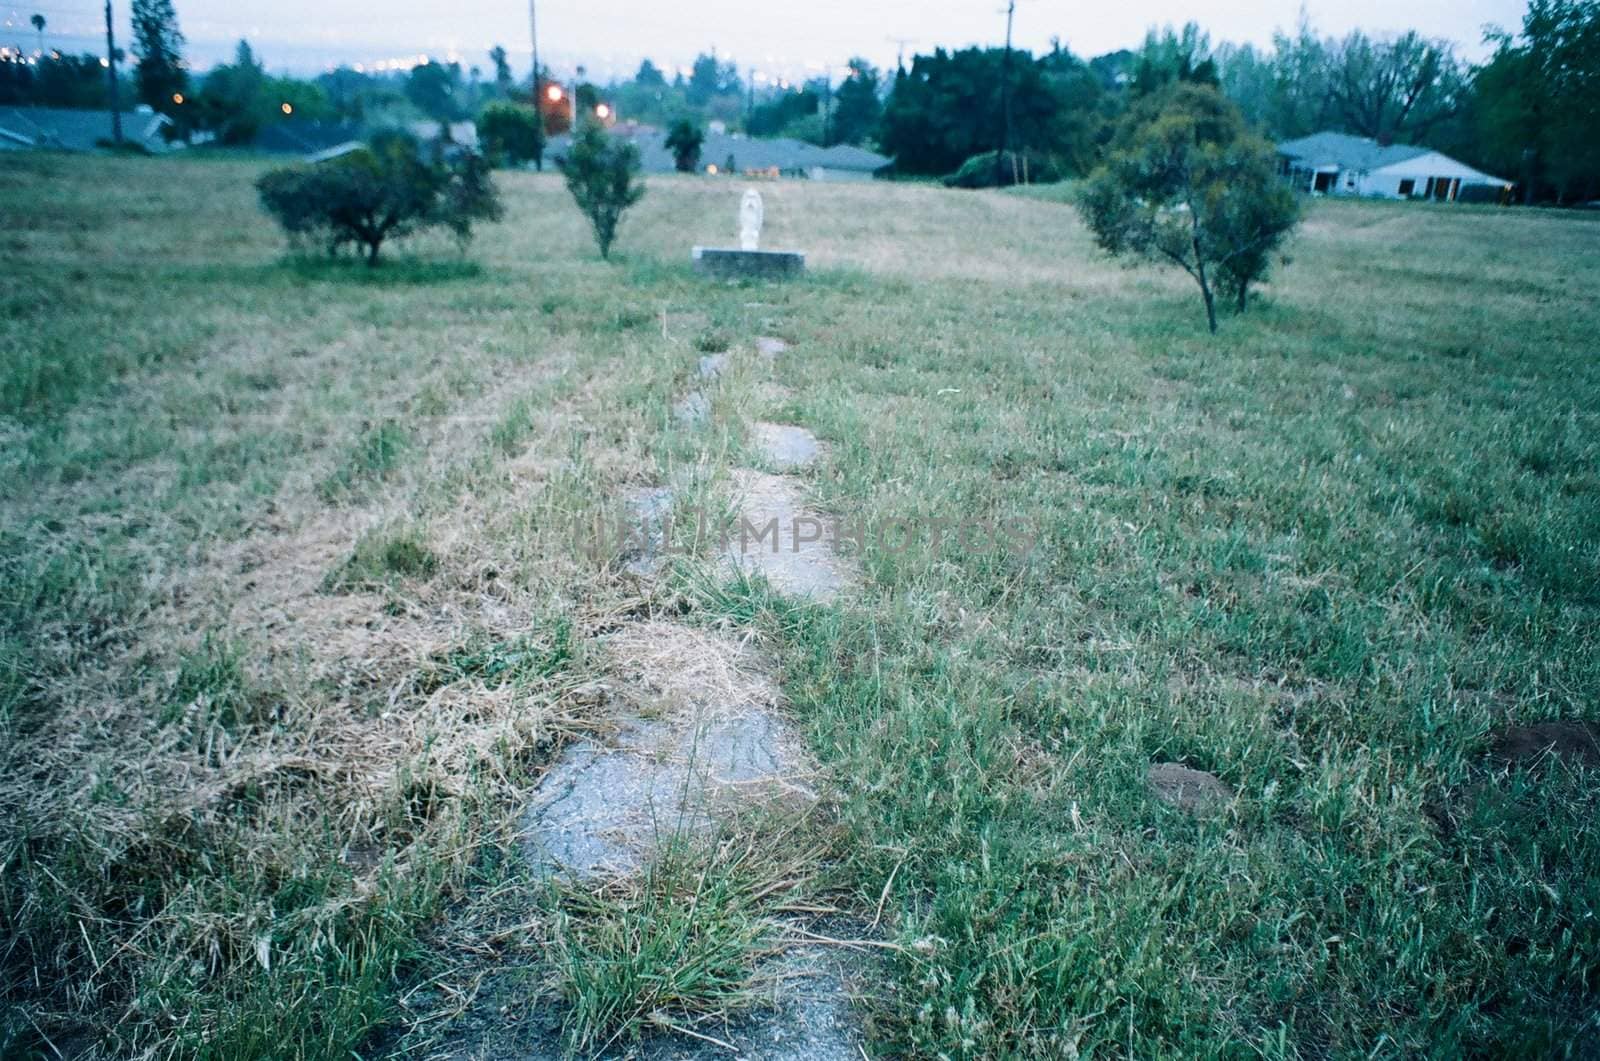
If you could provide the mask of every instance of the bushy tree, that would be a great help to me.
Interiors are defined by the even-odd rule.
[[[530,105],[508,101],[496,101],[485,105],[478,118],[477,126],[480,142],[490,162],[518,165],[531,161],[541,162],[545,143],[542,125],[537,110]]]
[[[1413,31],[1392,38],[1374,39],[1355,31],[1330,50],[1331,72],[1329,80],[1333,106],[1347,131],[1383,142],[1418,142],[1426,139],[1433,129],[1456,113],[1460,106],[1468,83],[1466,71],[1448,42],[1428,39]]]
[[[446,167],[448,174],[435,215],[437,222],[451,231],[463,249],[471,241],[474,224],[481,222],[496,222],[504,217],[504,209],[492,179],[490,163],[481,153],[463,152]]]
[[[696,125],[685,117],[674,123],[665,141],[665,146],[673,152],[675,168],[679,172],[689,173],[697,170],[702,147],[704,140],[704,135]]]
[[[1294,139],[1325,130],[1343,128],[1337,113],[1332,87],[1333,65],[1330,57],[1332,44],[1319,37],[1308,20],[1303,16],[1294,36],[1281,33],[1275,34],[1273,50],[1269,60],[1270,82],[1268,99],[1260,104],[1262,127],[1279,139]]]
[[[1264,277],[1272,253],[1298,220],[1298,205],[1287,185],[1277,175],[1273,147],[1248,131],[1237,109],[1214,88],[1179,81],[1133,105],[1121,123],[1106,162],[1095,171],[1080,195],[1078,207],[1099,245],[1109,252],[1169,262],[1189,272],[1201,291],[1210,330],[1217,331],[1216,297],[1219,293],[1244,310],[1251,285]]]
[[[1470,80],[1469,72],[1448,43],[1408,32],[1389,37],[1373,37],[1358,31],[1342,39],[1324,38],[1303,17],[1294,35],[1277,33],[1271,53],[1257,53],[1253,48],[1224,46],[1207,53],[1226,94],[1238,104],[1252,124],[1283,140],[1326,130],[1340,131],[1385,142],[1421,143],[1439,139],[1464,105]]]
[[[574,138],[567,156],[560,161],[566,184],[578,206],[590,221],[602,258],[607,260],[623,213],[643,197],[645,189],[638,179],[640,161],[638,149],[628,141],[609,136],[598,123],[585,120]]]
[[[407,78],[405,88],[406,97],[427,116],[441,123],[447,123],[459,120],[467,113],[463,108],[464,94],[460,67],[458,63],[444,64],[430,61],[412,68]]]
[[[793,127],[797,123],[820,112],[821,96],[817,86],[805,85],[794,89],[780,90],[774,96],[759,103],[751,110],[747,118],[746,131],[753,136],[776,136]]]
[[[156,111],[171,114],[178,106],[174,97],[186,92],[189,80],[181,58],[184,41],[171,0],[133,0],[131,11],[133,35],[132,51],[138,60],[135,70],[135,80],[138,99]]]
[[[320,90],[337,120],[359,125],[365,121],[369,104],[375,103],[382,92],[377,80],[371,75],[363,71],[357,71],[347,66],[342,66],[318,75],[314,83]]]
[[[0,104],[19,104],[88,109],[106,106],[107,80],[99,56],[89,53],[79,55],[47,54],[35,64],[19,61],[0,61]]]
[[[717,96],[739,96],[743,88],[734,63],[718,60],[714,50],[708,54],[703,53],[697,56],[692,66],[687,91],[689,101],[696,106],[704,106]]]
[[[1220,80],[1209,37],[1196,23],[1187,23],[1180,32],[1167,25],[1162,31],[1150,30],[1135,63],[1131,90],[1135,96],[1149,95],[1177,82],[1219,86]]]
[[[1600,66],[1600,4],[1592,0],[1532,0],[1520,34],[1495,33],[1497,51],[1476,79],[1476,130],[1485,163],[1504,173],[1522,176],[1527,199],[1550,194],[1559,202],[1600,196]]]
[[[258,179],[257,188],[264,208],[283,228],[293,243],[319,245],[335,256],[347,244],[364,248],[368,265],[376,267],[383,243],[431,227],[446,227],[464,242],[470,239],[474,222],[499,219],[503,210],[482,158],[466,152],[453,163],[425,155],[414,137],[396,133],[376,136],[370,146],[322,163],[274,169]]]

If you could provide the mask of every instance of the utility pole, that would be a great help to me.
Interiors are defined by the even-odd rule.
[[[745,122],[745,133],[749,134],[755,106],[755,68],[747,68],[747,104]]]
[[[1001,88],[1001,107],[1002,111],[999,149],[996,154],[996,188],[1004,186],[1004,164],[1006,152],[1009,146],[1011,114],[1010,106],[1011,56],[1012,28],[1016,0],[1008,0],[1005,45],[1002,67]]]
[[[109,98],[112,120],[113,141],[118,144],[123,143],[123,136],[118,91],[118,81],[116,67],[116,49],[114,41],[113,18],[111,0],[106,0],[104,9],[105,19]]]
[[[832,98],[831,67],[825,67],[824,72],[823,131],[823,147],[829,147],[831,138],[831,104]]]
[[[897,70],[904,70],[904,53],[906,45],[916,43],[918,39],[888,37],[888,42],[897,44]]]
[[[530,31],[532,54],[531,90],[536,108],[540,106],[539,61],[536,10],[536,0],[529,0],[530,20]]]

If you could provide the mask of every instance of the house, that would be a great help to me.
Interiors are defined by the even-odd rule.
[[[830,181],[870,179],[893,162],[890,158],[855,146],[841,145],[825,148],[790,138],[752,138],[709,131],[704,138],[699,156],[699,169],[705,173],[797,178]],[[642,170],[647,173],[670,173],[676,170],[674,154],[666,145],[666,133],[646,127],[625,131],[620,127],[611,134],[625,137],[639,149]],[[558,161],[570,148],[571,136],[553,137],[547,148],[547,156]]]
[[[341,149],[348,150],[352,144],[359,145],[363,129],[351,123],[317,121],[295,117],[266,123],[261,126],[252,145],[254,149],[265,153],[310,156],[330,152],[337,154]]]
[[[0,150],[32,150],[95,151],[113,142],[113,125],[111,112],[107,110],[81,110],[24,106],[0,106]],[[171,122],[166,116],[155,113],[146,106],[121,113],[121,123],[124,142],[152,153],[166,152],[174,148],[162,135],[162,129]]]
[[[1508,197],[1513,183],[1481,172],[1439,152],[1420,147],[1392,144],[1387,146],[1373,140],[1339,133],[1323,132],[1277,145],[1281,173],[1301,190],[1319,194],[1396,199],[1429,199],[1452,202],[1462,198],[1498,202]]]
[[[477,129],[473,121],[459,121],[446,124],[430,120],[411,122],[404,128],[423,143],[431,143],[442,139],[449,143],[475,151],[479,148]]]

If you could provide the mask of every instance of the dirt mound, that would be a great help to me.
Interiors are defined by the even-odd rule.
[[[1159,763],[1150,765],[1148,772],[1148,782],[1156,798],[1181,810],[1191,813],[1207,813],[1222,808],[1235,797],[1234,790],[1211,773],[1194,769],[1175,763]]]
[[[1600,766],[1600,723],[1584,721],[1555,721],[1522,726],[1508,726],[1491,736],[1490,757],[1503,762],[1517,764],[1536,761],[1549,754],[1566,762],[1593,767]]]

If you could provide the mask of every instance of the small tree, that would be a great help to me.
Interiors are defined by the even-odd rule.
[[[477,128],[481,144],[490,161],[497,164],[519,165],[526,162],[541,160],[544,148],[544,134],[537,110],[530,105],[506,101],[496,101],[486,105],[478,117]]]
[[[474,222],[499,219],[502,210],[483,159],[467,153],[450,165],[438,158],[425,159],[415,139],[398,133],[376,137],[370,146],[316,165],[288,167],[269,171],[256,182],[264,209],[276,219],[294,243],[319,243],[335,256],[348,243],[365,248],[368,266],[376,266],[383,243],[431,227],[448,227],[463,243],[470,239]]]
[[[672,151],[676,170],[684,173],[695,172],[698,168],[704,135],[690,120],[685,118],[674,123],[665,142],[666,147]]]
[[[639,150],[630,142],[609,136],[596,122],[585,122],[573,140],[569,154],[561,163],[567,186],[580,208],[591,222],[602,258],[607,260],[622,214],[644,196],[645,188],[636,179],[640,169]]]
[[[478,222],[496,222],[504,217],[504,209],[491,176],[489,161],[484,155],[469,152],[461,155],[448,167],[449,173],[437,208],[433,215],[434,219],[453,233],[463,251],[472,238],[474,224]]]
[[[1100,246],[1114,255],[1128,254],[1177,264],[1194,278],[1201,291],[1211,332],[1217,331],[1215,300],[1219,291],[1244,310],[1251,285],[1264,277],[1273,251],[1298,221],[1298,205],[1291,190],[1277,175],[1272,147],[1248,131],[1237,109],[1213,87],[1179,82],[1159,91],[1132,107],[1118,130],[1106,162],[1089,178],[1077,206]]]

